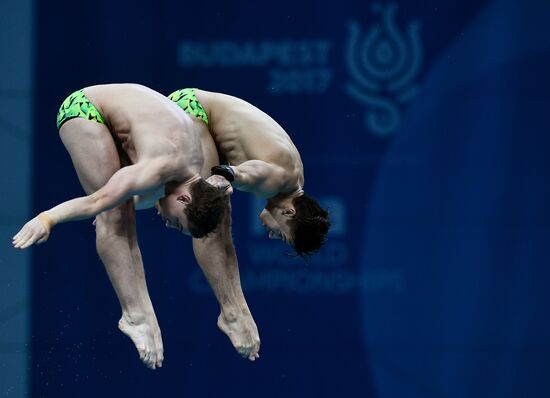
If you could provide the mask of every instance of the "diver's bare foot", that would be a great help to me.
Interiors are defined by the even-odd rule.
[[[218,327],[226,334],[237,351],[243,357],[253,361],[259,358],[260,340],[256,326],[251,316],[240,314],[238,316],[226,314],[222,311],[218,318]]]
[[[155,369],[162,366],[163,354],[162,341],[160,335],[160,330],[155,322],[151,322],[150,319],[143,317],[137,318],[135,317],[131,318],[123,314],[118,325],[119,329],[131,339],[135,345],[138,351],[140,358],[145,365],[152,369]]]

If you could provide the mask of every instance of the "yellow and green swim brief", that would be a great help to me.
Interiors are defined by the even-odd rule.
[[[106,124],[104,118],[93,104],[88,99],[85,95],[83,88],[73,93],[65,99],[60,108],[57,115],[57,127],[58,129],[67,121],[74,118],[81,118],[97,122],[102,124]]]
[[[175,91],[167,97],[174,102],[187,113],[194,116],[200,118],[207,126],[209,123],[208,117],[204,108],[197,98],[195,94],[195,88],[185,88]]]

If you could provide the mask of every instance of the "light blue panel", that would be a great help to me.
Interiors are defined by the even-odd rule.
[[[0,189],[0,396],[21,397],[29,396],[30,364],[30,301],[31,297],[30,274],[30,252],[15,251],[11,246],[11,237],[29,217],[31,207],[32,133],[33,51],[33,0],[9,0],[0,2],[0,51],[2,58],[0,65],[0,167],[2,178]]]

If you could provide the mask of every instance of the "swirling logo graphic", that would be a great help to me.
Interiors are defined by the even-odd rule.
[[[365,121],[367,129],[376,136],[386,137],[392,135],[399,126],[401,116],[399,108],[412,99],[416,93],[415,80],[422,64],[422,47],[419,34],[420,26],[419,21],[412,21],[407,28],[405,36],[398,31],[395,20],[397,6],[392,3],[382,5],[377,3],[373,7],[374,13],[380,16],[380,23],[374,24],[364,36],[359,25],[356,21],[349,22],[349,38],[346,53],[347,65],[353,81],[346,86],[346,90],[349,95],[366,107]]]

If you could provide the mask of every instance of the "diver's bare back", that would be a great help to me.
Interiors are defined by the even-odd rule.
[[[196,96],[208,112],[210,121],[210,130],[221,152],[230,164],[237,165],[252,159],[259,160],[278,165],[284,168],[292,178],[297,178],[299,185],[303,184],[303,165],[298,151],[288,135],[280,125],[268,115],[248,102],[235,97],[219,93],[215,93],[196,89]]]
[[[172,158],[175,170],[179,168],[182,180],[188,178],[189,170],[196,170],[202,166],[202,159],[197,150],[200,146],[200,139],[195,129],[196,122],[175,104],[162,95],[146,87],[135,84],[110,84],[87,87],[84,91],[86,95],[104,117],[111,132],[122,144],[133,164],[141,160],[168,156]]]

